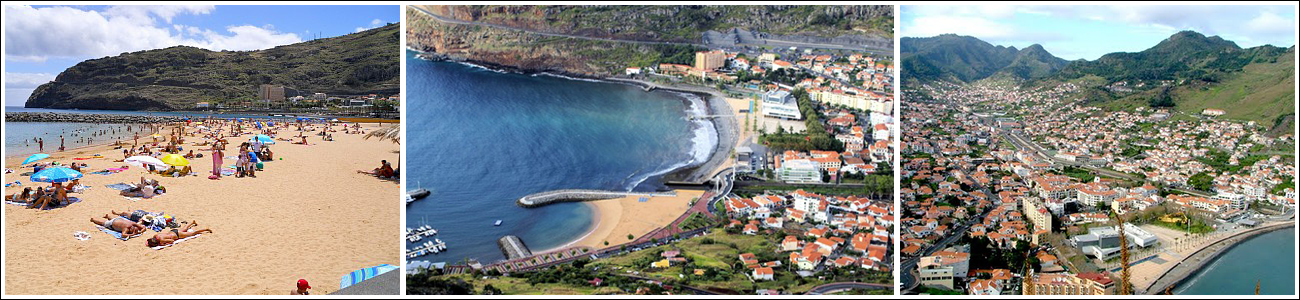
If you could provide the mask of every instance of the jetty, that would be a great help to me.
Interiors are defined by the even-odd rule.
[[[498,245],[502,252],[506,255],[507,259],[517,259],[532,256],[531,252],[523,242],[521,239],[513,235],[508,235],[501,238],[497,241]]]
[[[527,208],[536,207],[558,202],[575,202],[601,200],[619,198],[633,196],[658,197],[671,197],[676,196],[676,191],[662,192],[632,192],[582,189],[564,189],[543,192],[527,195],[518,199],[516,204]]]

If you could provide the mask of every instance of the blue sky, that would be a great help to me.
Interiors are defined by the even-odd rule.
[[[187,45],[213,50],[256,50],[305,41],[318,37],[335,37],[400,21],[400,7],[395,5],[350,6],[332,5],[306,6],[273,6],[265,5],[219,6],[202,5],[188,6],[17,6],[5,5],[4,12],[5,106],[20,106],[35,87],[51,80],[60,72],[84,60],[117,55],[124,52],[163,48],[179,45]]]
[[[1178,31],[1191,30],[1210,36],[1217,35],[1244,47],[1251,47],[1266,44],[1282,47],[1295,46],[1295,5],[1259,6],[1233,5],[1212,6],[1176,5],[1155,6],[1129,5],[1085,6],[1078,5],[1004,6],[992,5],[970,6],[945,6],[920,5],[901,7],[899,34],[904,37],[928,37],[946,33],[973,36],[993,44],[1021,48],[1037,43],[1056,56],[1069,60],[1082,59],[1094,60],[1107,53],[1116,52],[1136,52],[1150,48]]]

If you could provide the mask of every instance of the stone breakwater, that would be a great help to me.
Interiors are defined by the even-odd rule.
[[[598,190],[567,189],[563,190],[556,190],[532,194],[520,198],[516,203],[523,207],[536,207],[558,202],[575,202],[599,200],[611,199],[632,196],[644,196],[648,197],[659,196],[675,196],[676,192],[651,193],[610,191]]]
[[[34,112],[11,112],[5,114],[5,122],[56,122],[79,123],[119,124],[132,123],[157,123],[180,122],[184,121],[184,117],[174,116],[152,116],[130,115],[104,114],[86,114],[64,113]]]

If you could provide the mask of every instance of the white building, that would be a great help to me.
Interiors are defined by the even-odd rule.
[[[795,159],[782,162],[781,166],[778,170],[778,177],[782,180],[788,182],[821,182],[821,174],[817,164],[807,159]]]
[[[762,108],[764,116],[794,120],[801,120],[802,116],[798,106],[797,101],[793,98],[789,92],[782,90],[773,90],[763,95],[762,100]]]

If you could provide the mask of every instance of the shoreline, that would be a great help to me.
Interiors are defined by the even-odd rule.
[[[598,77],[585,74],[575,74],[560,70],[531,70],[437,53],[417,50],[407,46],[406,50],[417,53],[415,59],[433,62],[449,62],[500,73],[530,76],[549,76],[567,80],[640,86],[647,92],[661,89],[668,92],[680,93],[698,97],[705,115],[716,115],[722,112],[729,114],[734,110],[720,91],[703,91],[660,86],[638,80],[612,77]],[[738,126],[734,117],[691,120],[693,101],[689,96],[678,95],[679,100],[685,103],[684,113],[694,132],[698,126],[713,126],[714,141],[706,160],[698,161],[688,152],[690,159],[667,169],[647,173],[646,179],[626,189],[633,190],[645,180],[658,176],[662,185],[674,181],[686,181],[701,184],[714,176],[713,172],[726,161],[733,148],[739,141]],[[630,224],[637,221],[622,217],[626,208],[638,202],[623,203],[630,199],[636,201],[633,196],[581,202],[592,209],[592,222],[582,235],[561,245],[533,253],[543,254],[574,247],[606,248],[602,242],[609,242],[611,247],[633,241],[616,242],[608,240],[618,238],[617,234],[632,234],[637,238],[656,229],[669,225],[690,206],[683,203],[682,211],[654,223],[663,223],[647,228]],[[656,203],[684,197],[700,196],[688,192],[685,196],[671,197],[650,197]],[[682,137],[691,139],[694,135]],[[697,121],[708,123],[700,125]]]
[[[593,250],[614,247],[631,242],[665,226],[669,226],[679,217],[691,208],[690,200],[700,198],[705,191],[679,189],[676,196],[650,196],[648,202],[640,202],[638,198],[646,196],[638,195],[602,200],[581,202],[591,208],[593,222],[583,235],[562,245],[535,252],[533,254],[544,254],[575,247],[587,247]],[[633,235],[633,239],[625,239],[628,234]],[[606,241],[610,245],[603,245]]]
[[[1266,233],[1295,227],[1295,222],[1284,222],[1261,226],[1229,236],[1207,244],[1181,260],[1166,270],[1149,285],[1145,291],[1149,295],[1159,295],[1167,289],[1171,291],[1183,284],[1193,275],[1199,273],[1205,267],[1216,260],[1224,254],[1245,242]],[[1193,259],[1197,260],[1194,266],[1184,264]],[[1204,252],[1214,247],[1218,247],[1212,252]],[[1151,289],[1157,286],[1161,287],[1158,289]]]

